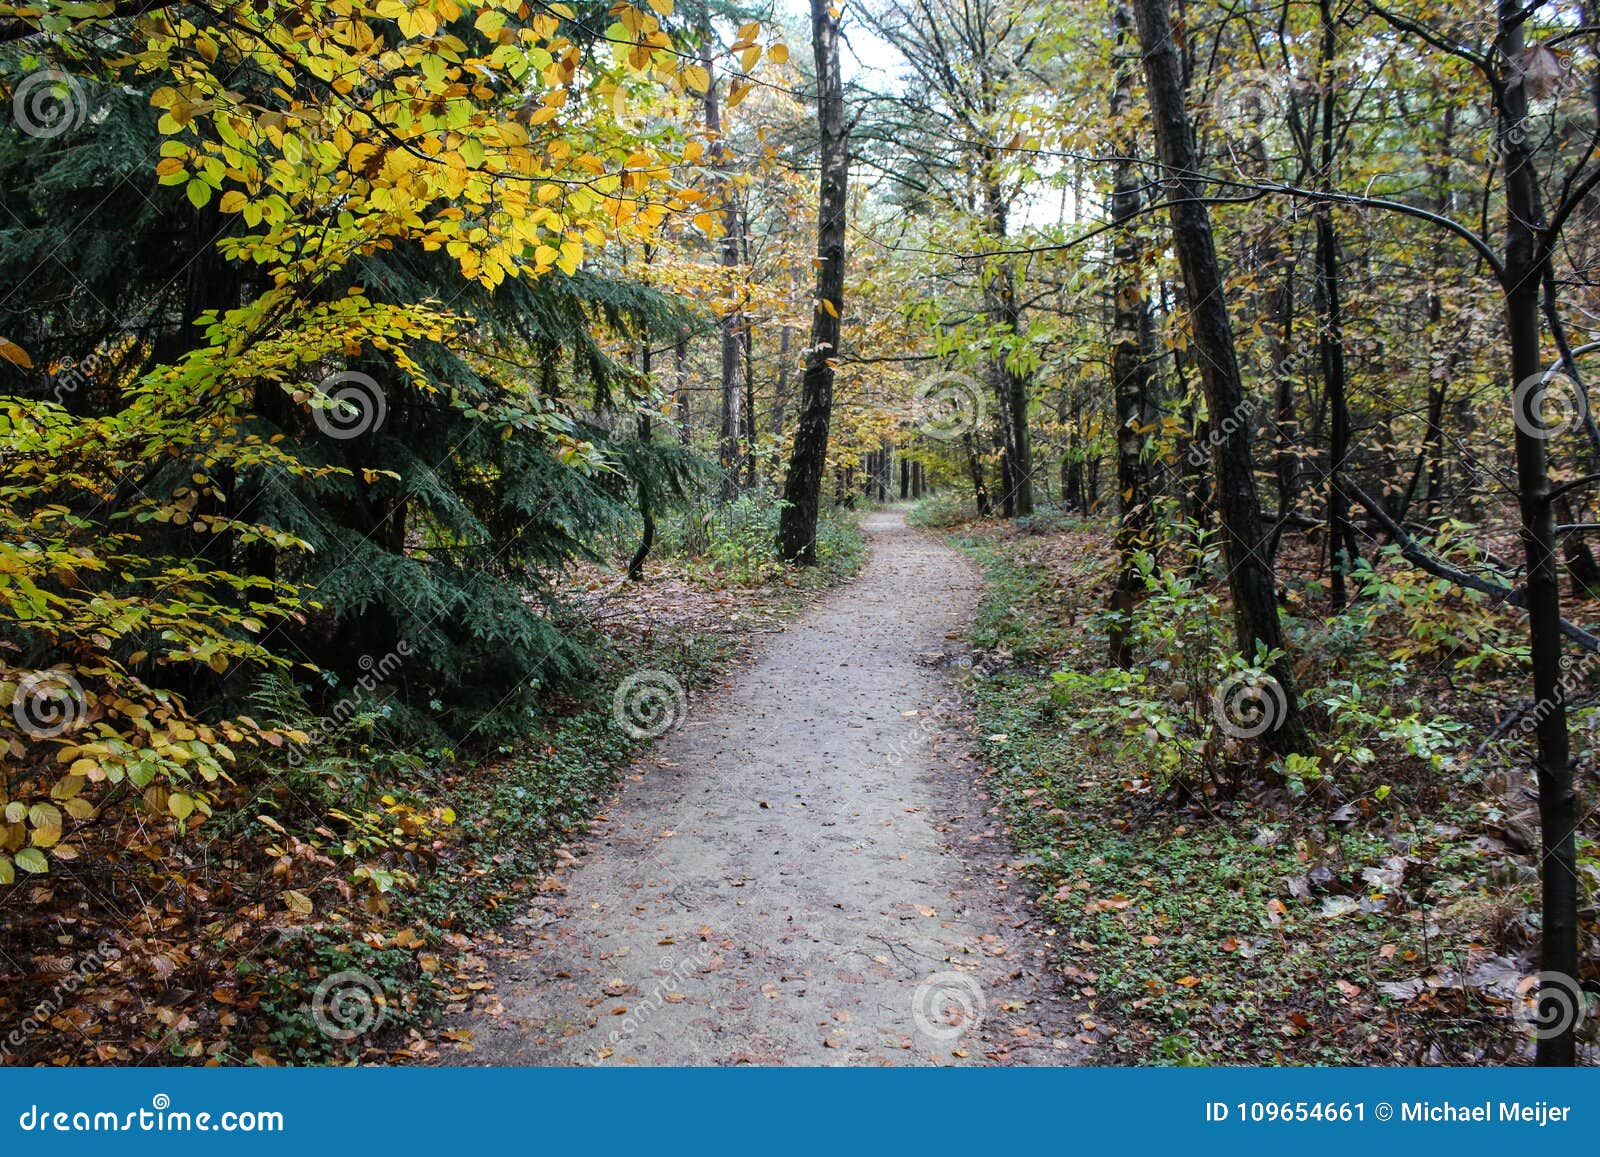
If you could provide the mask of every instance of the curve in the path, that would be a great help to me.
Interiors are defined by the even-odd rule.
[[[889,511],[869,515],[870,557],[860,576],[794,620],[715,696],[698,699],[682,725],[651,747],[594,829],[580,865],[565,875],[566,893],[546,896],[519,923],[498,971],[503,1014],[474,1023],[473,1064],[793,1064],[1066,1063],[1082,1050],[1072,1038],[1047,968],[1048,952],[1024,926],[998,819],[990,815],[965,746],[948,726],[959,696],[939,659],[956,650],[980,586],[967,560]]]

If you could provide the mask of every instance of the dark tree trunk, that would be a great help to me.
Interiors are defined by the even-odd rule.
[[[690,410],[690,401],[688,383],[688,338],[687,329],[679,329],[674,349],[675,367],[675,390],[676,400],[675,409],[678,425],[679,440],[683,446],[688,447],[691,441]]]
[[[1085,513],[1087,509],[1085,493],[1083,464],[1081,459],[1070,449],[1063,457],[1061,467],[1061,486],[1063,497],[1063,504],[1073,511]]]
[[[1515,442],[1519,500],[1527,571],[1526,588],[1534,692],[1542,713],[1536,719],[1538,789],[1542,840],[1541,972],[1578,976],[1577,886],[1575,843],[1578,814],[1561,666],[1560,589],[1554,514],[1550,497],[1546,436],[1536,413],[1517,413]],[[1498,0],[1498,58],[1503,70],[1497,81],[1498,131],[1506,194],[1507,238],[1504,266],[1511,387],[1543,373],[1539,298],[1542,274],[1551,257],[1529,145],[1528,96],[1521,69],[1525,0]],[[1550,1018],[1566,1022],[1563,1031],[1540,1036],[1535,1049],[1538,1065],[1570,1066],[1576,1063],[1576,1018]]]
[[[1266,547],[1251,460],[1250,427],[1208,209],[1202,199],[1206,193],[1198,178],[1192,134],[1185,107],[1182,66],[1173,38],[1167,0],[1135,0],[1135,10],[1157,143],[1165,169],[1174,244],[1188,289],[1193,337],[1212,422],[1218,511],[1233,603],[1238,648],[1251,661],[1260,648],[1277,653],[1285,647]],[[1269,671],[1281,690],[1281,707],[1262,739],[1273,751],[1307,753],[1311,748],[1288,659],[1272,660]]]
[[[1349,521],[1349,500],[1339,481],[1349,454],[1349,418],[1338,243],[1331,205],[1324,203],[1316,207],[1317,300],[1322,313],[1319,334],[1319,357],[1330,416],[1328,524],[1331,605],[1336,612],[1347,604],[1347,578],[1357,558],[1355,537]],[[1322,91],[1319,120],[1321,146],[1319,184],[1324,191],[1333,191],[1337,146],[1337,92],[1334,75],[1338,37],[1330,0],[1320,0],[1322,43]]]
[[[743,391],[743,456],[746,466],[746,486],[754,489],[758,480],[758,465],[755,451],[758,438],[755,389],[754,358],[754,326],[748,316],[741,321],[741,340]]]
[[[790,361],[792,341],[792,327],[786,324],[780,329],[779,356],[776,378],[772,429],[775,436],[781,437],[786,414],[785,408],[787,403],[790,374]]]
[[[1562,537],[1562,550],[1570,581],[1571,593],[1576,600],[1600,596],[1600,570],[1593,553],[1580,536],[1581,532],[1569,532]],[[1570,525],[1577,522],[1576,512],[1565,495],[1556,500],[1555,513],[1562,522]]]
[[[819,202],[817,299],[803,379],[800,416],[785,484],[785,505],[780,515],[777,547],[780,558],[804,565],[815,565],[817,523],[831,418],[835,360],[837,356],[843,310],[848,154],[848,138],[839,51],[839,23],[827,0],[811,0],[812,36],[818,83],[818,120],[821,150],[821,174]]]
[[[1282,282],[1275,292],[1273,310],[1277,326],[1273,335],[1272,370],[1274,397],[1275,450],[1274,467],[1278,493],[1280,522],[1271,557],[1276,557],[1277,539],[1288,518],[1297,512],[1301,485],[1301,470],[1295,390],[1296,385],[1293,361],[1295,266],[1292,257],[1285,265]]]
[[[1442,371],[1430,369],[1422,463],[1418,470],[1426,476],[1424,514],[1429,520],[1438,517],[1442,502],[1445,478],[1444,423],[1448,383],[1454,378],[1461,347],[1459,339],[1452,339],[1449,353]],[[1451,106],[1446,109],[1442,130],[1439,161],[1430,168],[1437,186],[1436,211],[1442,214],[1451,213],[1450,156],[1454,132],[1455,109]],[[1428,316],[1431,332],[1438,334],[1443,314],[1443,299],[1435,286],[1428,299]]]
[[[648,485],[642,478],[638,485],[638,500],[642,526],[640,541],[628,564],[627,576],[630,581],[640,581],[643,577],[645,563],[652,549],[656,530],[653,508]],[[639,420],[639,434],[641,441],[648,443],[652,439],[651,418],[642,415]]]
[[[900,499],[904,501],[910,497],[910,485],[911,465],[910,460],[902,454],[900,458]]]
[[[1183,407],[1184,425],[1189,432],[1189,440],[1182,459],[1180,482],[1180,494],[1185,522],[1198,532],[1209,528],[1211,520],[1211,493],[1207,465],[1210,425],[1200,417],[1197,407],[1186,401]],[[1172,351],[1173,367],[1177,396],[1185,400],[1191,397],[1191,388],[1189,374],[1190,362],[1187,350],[1180,348]],[[1187,297],[1182,286],[1162,282],[1162,313],[1169,317],[1184,310]],[[1192,558],[1191,570],[1199,566],[1199,557],[1197,553]]]
[[[973,489],[975,505],[979,518],[987,518],[994,512],[985,481],[983,466],[977,451],[973,434],[970,430],[963,433],[962,440],[965,458]]]
[[[743,360],[743,318],[737,310],[731,309],[718,322],[721,349],[720,410],[718,457],[723,474],[722,493],[725,498],[732,498],[740,488],[740,456],[742,387],[740,379]],[[727,156],[723,139],[720,101],[710,46],[712,42],[709,8],[702,13],[700,33],[702,41],[701,64],[709,78],[704,100],[706,130],[711,140],[711,153],[721,207],[723,234],[720,240],[720,261],[725,268],[737,268],[741,260],[741,218],[731,179],[726,176]]]
[[[1001,503],[1005,517],[1027,516],[1033,512],[1031,452],[1028,427],[1030,376],[1012,369],[1004,351],[991,357],[989,368],[990,383],[996,403],[1000,455]],[[1017,298],[1016,274],[1008,260],[994,273],[984,287],[985,305],[989,324],[997,340],[1015,337],[1021,329],[1021,313]],[[985,187],[985,205],[991,237],[1001,242],[1008,234],[1008,209],[1003,190],[992,180]],[[996,163],[992,157],[986,162],[990,168]]]
[[[1112,663],[1126,669],[1133,662],[1128,640],[1132,617],[1143,586],[1135,556],[1145,543],[1151,515],[1150,479],[1143,450],[1152,374],[1146,342],[1150,331],[1149,309],[1145,294],[1141,243],[1133,223],[1141,207],[1141,181],[1134,160],[1136,145],[1132,131],[1120,130],[1114,146],[1112,222],[1120,226],[1113,246],[1113,308],[1111,364],[1117,439],[1117,486],[1121,511],[1116,539],[1119,567],[1111,607],[1120,616],[1110,629],[1109,653]],[[1118,2],[1112,11],[1116,63],[1110,105],[1111,120],[1120,124],[1131,110],[1136,56],[1131,50],[1132,18],[1125,2]]]

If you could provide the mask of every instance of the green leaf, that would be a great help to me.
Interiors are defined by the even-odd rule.
[[[39,874],[46,873],[49,867],[48,860],[44,853],[38,849],[29,847],[16,852],[14,857],[16,865],[31,873]]]

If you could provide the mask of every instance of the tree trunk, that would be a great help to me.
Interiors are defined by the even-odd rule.
[[[828,0],[811,0],[812,35],[818,85],[818,121],[821,149],[816,304],[803,378],[800,416],[785,484],[785,505],[780,515],[777,547],[780,558],[804,565],[815,565],[817,523],[831,418],[835,361],[837,357],[843,309],[848,157],[848,138],[839,49],[839,24]]]
[[[1118,616],[1109,633],[1110,659],[1117,667],[1128,668],[1132,661],[1128,640],[1133,613],[1143,587],[1135,556],[1145,542],[1151,514],[1150,480],[1143,452],[1145,420],[1152,377],[1146,339],[1150,331],[1149,309],[1145,295],[1141,243],[1133,223],[1140,209],[1142,183],[1133,159],[1136,147],[1133,132],[1117,128],[1110,216],[1118,228],[1113,248],[1113,307],[1111,365],[1116,424],[1117,473],[1120,514],[1116,542],[1119,564],[1111,605]],[[1125,1],[1114,5],[1112,20],[1116,61],[1110,105],[1111,119],[1120,126],[1131,110],[1136,56],[1130,49],[1132,19]]]
[[[977,513],[980,518],[987,518],[994,512],[985,481],[983,465],[978,455],[973,434],[969,429],[963,433],[962,442],[968,470],[972,485]]]
[[[1274,469],[1278,493],[1279,522],[1270,557],[1275,558],[1279,538],[1288,518],[1297,512],[1301,485],[1301,467],[1296,409],[1294,364],[1292,357],[1294,330],[1295,263],[1292,255],[1284,265],[1282,282],[1275,291],[1273,309],[1276,326],[1272,336],[1272,365],[1275,437]]]
[[[1185,108],[1182,66],[1173,38],[1167,0],[1134,0],[1155,132],[1167,185],[1174,244],[1187,287],[1193,335],[1211,420],[1218,509],[1233,601],[1237,644],[1248,662],[1260,651],[1282,651],[1284,644],[1252,467],[1248,416],[1209,215],[1197,169],[1191,128]],[[1303,720],[1289,662],[1282,656],[1267,665],[1282,695],[1274,695],[1262,741],[1279,753],[1309,753],[1312,745]]]
[[[656,529],[650,489],[645,477],[641,477],[638,483],[638,500],[642,526],[640,541],[628,564],[627,573],[628,580],[637,581],[643,579],[644,565],[652,549]],[[638,438],[647,447],[653,439],[652,421],[648,413],[639,415],[638,424]],[[652,356],[647,339],[640,353],[641,369],[647,380],[651,371]]]
[[[786,415],[790,373],[790,362],[792,342],[792,327],[786,324],[780,330],[778,367],[776,375],[774,405],[772,419],[772,431],[774,438],[781,439]]]
[[[1330,415],[1328,529],[1331,607],[1338,612],[1347,602],[1347,577],[1356,561],[1356,543],[1349,519],[1349,501],[1339,481],[1350,451],[1345,352],[1342,327],[1341,285],[1337,239],[1331,204],[1323,203],[1316,207],[1317,298],[1322,314],[1319,335],[1319,356]],[[1320,124],[1321,151],[1319,180],[1322,190],[1332,192],[1337,148],[1336,124],[1337,92],[1334,73],[1338,38],[1330,0],[1320,0],[1322,38]]]
[[[675,390],[676,400],[675,409],[678,425],[679,441],[685,448],[691,444],[690,401],[688,382],[688,334],[686,329],[679,328],[674,349],[675,369]]]
[[[1008,351],[1000,348],[990,355],[989,367],[990,384],[996,404],[999,441],[1002,511],[1007,518],[1032,514],[1033,506],[1028,416],[1030,386],[1029,375],[1015,371],[1008,363]],[[984,286],[985,308],[993,342],[1008,342],[1020,333],[1021,313],[1017,298],[1016,273],[1010,260],[1003,259],[999,268],[991,271]],[[1008,234],[1008,207],[1003,189],[991,177],[984,186],[984,203],[989,233],[1001,245]],[[984,167],[991,171],[997,160],[987,156]]]
[[[746,487],[754,489],[758,481],[758,464],[756,456],[756,447],[758,439],[755,386],[754,359],[754,325],[747,315],[741,321],[741,343],[743,390],[743,457],[746,467]],[[748,261],[748,253],[744,259]]]
[[[1578,965],[1577,890],[1575,839],[1578,815],[1561,667],[1560,586],[1545,432],[1536,413],[1517,413],[1515,444],[1519,499],[1527,573],[1526,586],[1534,691],[1536,699],[1537,775],[1542,842],[1541,972],[1576,978]],[[1511,387],[1543,373],[1539,297],[1543,271],[1550,258],[1528,138],[1528,95],[1521,70],[1524,0],[1498,0],[1498,59],[1504,70],[1496,84],[1499,141],[1506,192],[1507,238],[1504,264]],[[1536,1047],[1537,1064],[1568,1067],[1576,1063],[1575,1017],[1550,1017],[1565,1030],[1540,1035]],[[1541,1014],[1549,1013],[1556,996],[1541,996]]]
[[[732,498],[739,490],[742,389],[741,378],[743,346],[742,318],[736,309],[732,308],[718,320],[721,347],[720,410],[718,457],[723,474],[722,491],[724,498]],[[712,31],[707,8],[702,15],[700,33],[702,39],[701,64],[709,78],[704,100],[706,130],[711,140],[711,154],[723,221],[723,234],[720,240],[720,261],[725,268],[733,269],[739,267],[742,228],[738,204],[733,192],[733,185],[726,175],[727,156],[722,137],[722,122],[717,83],[711,55]]]

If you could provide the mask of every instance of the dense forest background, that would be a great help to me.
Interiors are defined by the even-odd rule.
[[[1593,1060],[1596,953],[1600,431],[1586,389],[1600,345],[1600,4],[1585,0],[887,0],[803,11],[692,0],[607,5],[484,0],[36,1],[0,4],[0,73],[10,112],[0,139],[0,734],[0,952],[8,1061],[309,1061],[356,1054],[309,1023],[304,990],[349,966],[379,978],[396,1051],[426,1056],[438,1010],[482,999],[472,938],[510,913],[517,891],[544,886],[652,721],[626,723],[613,695],[631,671],[663,674],[645,710],[673,713],[762,618],[851,573],[862,550],[851,512],[898,498],[975,553],[993,584],[974,633],[973,701],[1013,829],[1051,918],[1106,959],[1065,976],[1118,1031],[1115,1059],[1470,1063]],[[1157,984],[1142,955],[1172,952],[1183,975]]]

